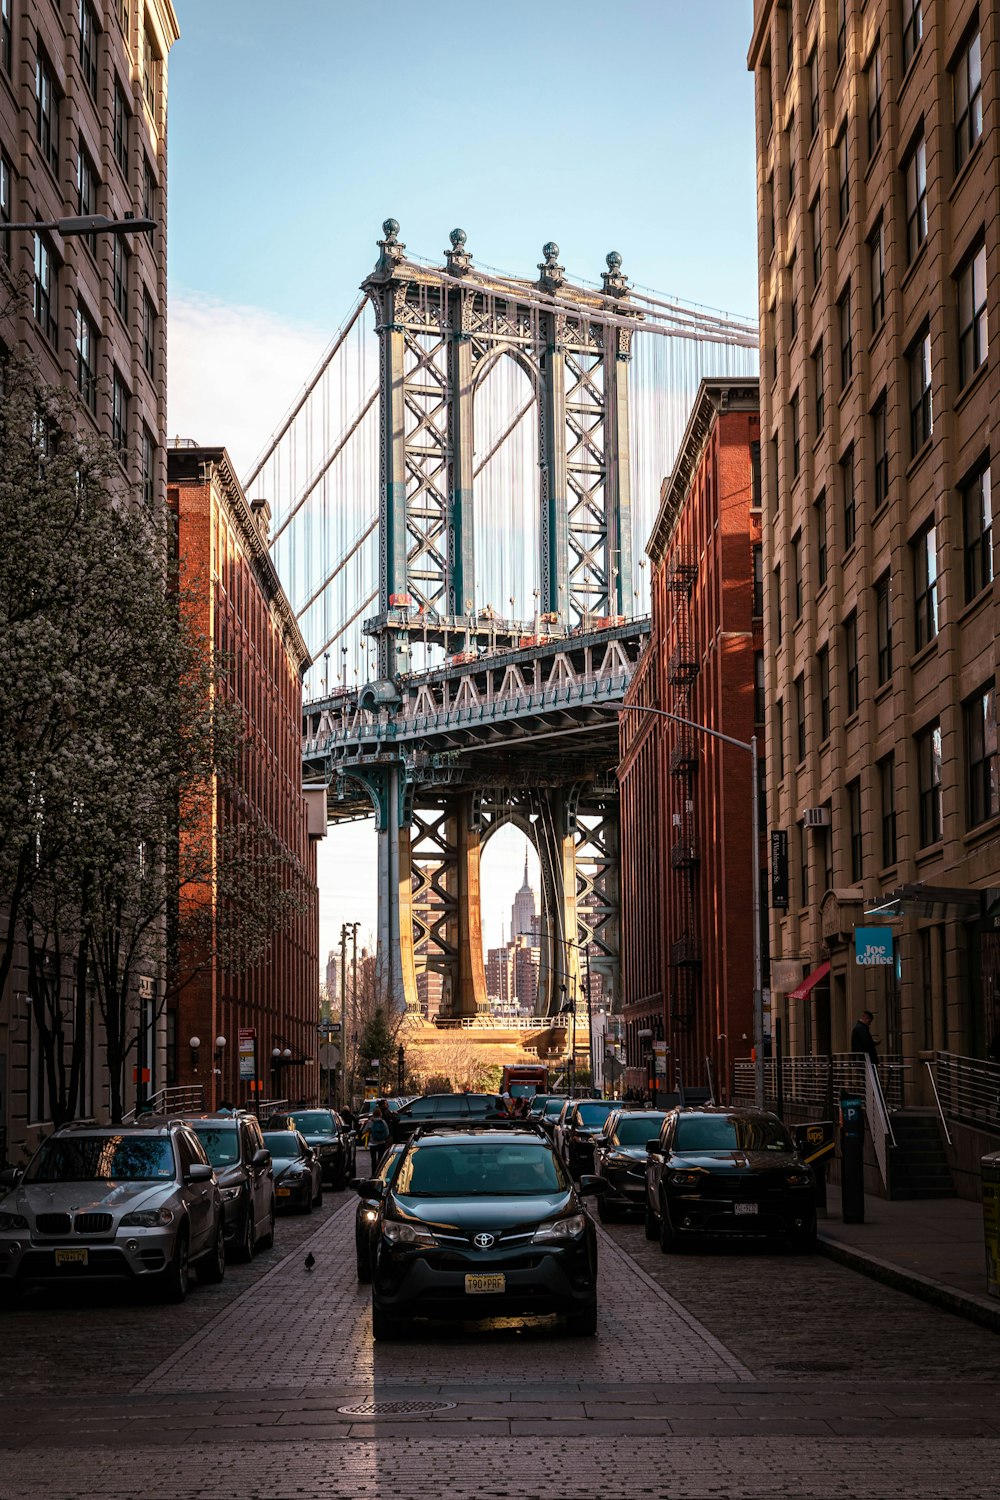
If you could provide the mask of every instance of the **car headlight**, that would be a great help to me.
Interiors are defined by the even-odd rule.
[[[669,1173],[669,1182],[673,1185],[694,1185],[700,1180],[701,1172],[694,1170],[679,1170]]]
[[[427,1230],[408,1223],[402,1223],[387,1219],[383,1224],[383,1235],[389,1244],[399,1244],[409,1246],[433,1246],[437,1244],[436,1238]]]
[[[28,1221],[21,1215],[16,1213],[2,1212],[0,1215],[0,1232],[17,1230],[19,1231],[28,1229]]]
[[[377,1211],[372,1209],[365,1209],[362,1213],[362,1218],[365,1222],[372,1223],[377,1219]]]
[[[234,1187],[226,1187],[220,1188],[220,1196],[223,1202],[229,1202],[233,1201],[239,1197],[243,1189],[239,1185]]]
[[[582,1213],[578,1213],[545,1223],[533,1234],[533,1242],[559,1242],[576,1238],[583,1234],[586,1223],[586,1218]]]
[[[134,1211],[123,1217],[121,1221],[121,1227],[134,1227],[155,1228],[172,1224],[174,1215],[170,1208],[164,1207],[159,1209],[141,1210]]]
[[[791,1170],[786,1175],[786,1180],[789,1185],[798,1187],[807,1186],[811,1184],[811,1178],[805,1171],[797,1170]]]

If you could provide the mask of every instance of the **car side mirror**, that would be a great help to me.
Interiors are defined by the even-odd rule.
[[[0,1186],[7,1188],[12,1188],[17,1186],[23,1177],[23,1169],[18,1167],[8,1167],[0,1171]]]
[[[257,1169],[262,1169],[268,1167],[272,1164],[272,1160],[270,1152],[265,1148],[260,1148],[254,1152],[251,1161],[251,1166]]]
[[[190,1165],[184,1175],[185,1184],[192,1185],[210,1182],[214,1177],[214,1170],[210,1164],[195,1162]]]
[[[605,1179],[591,1174],[583,1174],[580,1179],[577,1192],[579,1196],[601,1196],[607,1192],[608,1184]]]
[[[380,1198],[384,1195],[385,1185],[381,1178],[367,1178],[365,1179],[353,1179],[350,1185],[360,1198]]]
[[[659,1137],[648,1139],[646,1143],[646,1150],[649,1155],[661,1155],[661,1143]]]

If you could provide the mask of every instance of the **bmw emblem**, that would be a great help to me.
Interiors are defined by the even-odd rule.
[[[479,1233],[474,1237],[473,1244],[478,1248],[484,1250],[491,1248],[495,1242],[495,1236],[488,1233]]]

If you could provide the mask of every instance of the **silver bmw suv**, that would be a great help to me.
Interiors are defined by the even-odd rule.
[[[112,1278],[141,1280],[167,1301],[182,1301],[187,1292],[191,1265],[196,1262],[200,1280],[221,1281],[225,1271],[224,1214],[216,1178],[200,1141],[183,1121],[147,1116],[129,1125],[98,1126],[92,1122],[70,1124],[59,1129],[44,1141],[23,1174],[10,1170],[0,1173],[0,1189],[10,1189],[0,1200],[0,1292],[10,1297],[18,1288],[34,1284]]]

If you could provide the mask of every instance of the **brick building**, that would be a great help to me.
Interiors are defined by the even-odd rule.
[[[761,540],[760,529],[758,389],[756,380],[705,380],[701,384],[672,473],[662,487],[660,507],[647,548],[652,568],[651,638],[627,696],[620,729],[623,1003],[628,1087],[646,1087],[654,1042],[667,1046],[666,1090],[709,1088],[704,1058],[711,1057],[716,1079],[727,1079],[733,1059],[749,1055],[753,1035],[751,755],[638,708],[662,710],[742,741],[757,735],[763,765],[763,699],[759,690],[763,645],[759,575]]]
[[[182,443],[168,451],[168,502],[178,519],[178,546],[185,586],[195,594],[196,624],[227,665],[222,692],[239,708],[246,740],[234,782],[217,783],[215,805],[203,811],[223,835],[237,828],[250,831],[287,863],[307,907],[274,941],[262,962],[241,972],[229,972],[202,951],[182,950],[180,994],[167,1013],[173,1083],[205,1085],[207,1105],[225,1097],[243,1104],[259,1092],[268,1097],[313,1099],[320,1084],[316,1058],[319,1009],[319,946],[315,843],[326,831],[325,790],[303,790],[301,779],[301,679],[310,659],[267,550],[269,513],[266,502],[247,502],[225,450]],[[254,1087],[239,1075],[239,1032],[255,1032],[256,1060]]]
[[[969,0],[757,0],[749,59],[756,83],[763,445],[766,687],[770,718],[769,822],[789,835],[788,907],[772,912],[776,1007],[795,1053],[844,1052],[860,1009],[872,1008],[881,1052],[907,1062],[911,1097],[927,1086],[924,1061],[946,1053],[980,1058],[1000,1028],[996,899],[1000,885],[1000,784],[997,772],[995,677],[999,626],[991,508],[992,428],[1000,399],[999,365],[987,339],[1000,311],[998,9]],[[893,918],[890,964],[874,969],[855,963],[855,930],[876,905]]]

